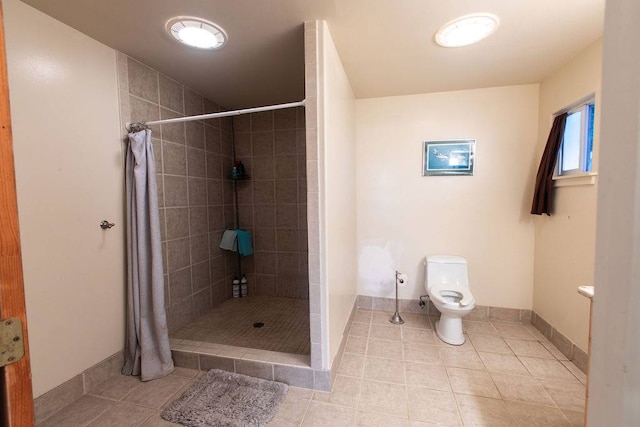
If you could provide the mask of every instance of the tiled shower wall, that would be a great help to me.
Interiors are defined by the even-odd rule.
[[[231,280],[237,266],[233,254],[220,250],[218,246],[223,230],[234,226],[234,206],[233,183],[229,179],[233,148],[232,125],[230,117],[151,127],[156,160],[165,280],[165,299],[170,333],[203,314],[208,309],[231,296]],[[128,57],[118,53],[118,74],[121,115],[123,124],[128,121],[148,121],[220,111],[220,106],[179,83]]]
[[[255,250],[253,265],[248,263],[244,269],[249,274],[250,290],[259,295],[301,298],[308,298],[309,290],[307,234],[305,116],[303,107],[292,108],[249,114],[234,117],[233,126],[236,159],[242,161],[251,179],[237,182],[240,226],[251,230],[254,236]]]

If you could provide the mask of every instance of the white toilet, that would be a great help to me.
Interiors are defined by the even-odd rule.
[[[443,255],[436,255],[426,257],[425,287],[430,299],[441,314],[440,319],[436,324],[436,332],[439,338],[446,343],[454,345],[462,345],[465,341],[462,326],[462,317],[471,312],[475,305],[475,301],[469,287],[466,258]]]

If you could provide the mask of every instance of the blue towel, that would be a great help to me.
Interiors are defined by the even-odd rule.
[[[221,239],[219,246],[222,249],[232,251],[237,251],[237,234],[235,230],[225,230]]]
[[[248,256],[253,254],[252,241],[251,236],[249,231],[240,229],[235,229],[237,237],[237,245],[239,254],[243,256]]]

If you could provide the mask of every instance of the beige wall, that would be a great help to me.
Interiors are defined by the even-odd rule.
[[[468,258],[471,289],[478,304],[513,308],[530,309],[532,301],[534,229],[529,213],[532,178],[528,166],[535,153],[538,119],[538,85],[518,86],[360,100],[356,100],[357,158],[357,238],[359,258],[358,294],[388,297],[393,296],[393,268],[409,274],[409,284],[400,290],[400,298],[415,298],[426,293],[424,286],[424,256],[431,254],[454,254]],[[475,176],[445,177],[422,177],[422,142],[443,139],[475,138],[477,142]]]
[[[586,352],[587,348],[589,309],[588,300],[576,292],[579,285],[593,284],[594,270],[597,185],[592,185],[555,187],[553,216],[535,217],[535,253],[533,310]],[[554,113],[591,94],[596,95],[596,107],[594,145],[594,171],[597,171],[598,163],[600,99],[602,52],[602,40],[599,40],[544,80],[540,86],[540,100],[538,142],[535,169],[542,154],[551,126]]]
[[[16,0],[4,0],[4,8],[19,212],[34,391],[36,397],[122,349],[124,337],[124,245],[122,156],[119,130],[115,51]],[[98,223],[104,219],[116,222],[116,227],[108,231],[101,230]]]
[[[640,3],[636,0],[607,0],[604,43],[602,122],[601,134],[603,143],[600,150],[600,181],[598,199],[597,242],[595,269],[595,288],[588,409],[588,426],[640,426],[640,412],[638,404],[638,391],[640,387],[640,341],[637,334],[640,321],[640,237],[638,230],[640,226],[640,52],[637,47],[640,34],[637,18],[640,14]]]
[[[352,89],[326,23],[321,25],[322,49],[322,64],[320,70],[323,89],[323,139],[321,143],[323,170],[321,192],[324,196],[324,208],[321,214],[324,218],[324,233],[326,277],[326,286],[325,291],[328,303],[327,318],[323,318],[323,322],[328,323],[329,361],[333,361],[338,351],[349,316],[357,294],[356,281],[356,196],[355,173],[356,162],[355,137],[355,100]]]

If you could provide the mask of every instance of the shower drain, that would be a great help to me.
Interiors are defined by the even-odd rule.
[[[258,322],[253,324],[254,328],[262,328],[264,325],[264,323],[262,322]]]

